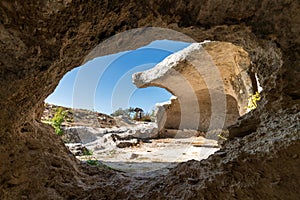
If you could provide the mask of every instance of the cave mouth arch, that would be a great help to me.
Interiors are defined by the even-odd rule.
[[[0,196],[15,198],[41,199],[48,196],[59,199],[77,197],[83,199],[91,195],[97,199],[111,197],[123,197],[129,193],[133,196],[161,197],[165,194],[189,197],[207,197],[232,198],[232,195],[242,198],[249,195],[254,197],[285,198],[289,195],[291,199],[299,197],[299,190],[294,186],[299,184],[298,173],[299,160],[280,155],[288,155],[299,150],[295,145],[299,145],[299,135],[294,125],[288,119],[295,119],[291,109],[287,112],[286,108],[292,107],[295,102],[287,102],[291,99],[296,101],[299,96],[297,81],[299,77],[298,40],[298,29],[296,29],[299,16],[299,2],[294,1],[289,4],[279,1],[270,6],[268,2],[250,2],[246,5],[238,2],[233,4],[206,4],[194,6],[192,1],[185,6],[179,0],[172,10],[161,13],[166,3],[151,5],[144,3],[155,11],[144,9],[145,6],[135,6],[135,2],[119,10],[117,5],[108,5],[103,15],[102,4],[92,5],[86,2],[71,2],[67,4],[51,1],[45,9],[39,9],[42,3],[32,4],[9,2],[1,2],[1,10],[5,19],[1,21],[1,40],[6,40],[1,45],[2,85],[1,118],[1,185]],[[96,171],[102,175],[97,176],[94,170],[82,170],[54,136],[49,128],[35,121],[40,112],[39,106],[46,97],[54,89],[60,78],[66,71],[80,64],[83,56],[97,42],[91,38],[104,38],[115,32],[133,27],[153,24],[170,27],[190,34],[197,42],[207,39],[232,42],[244,46],[251,55],[252,60],[266,90],[263,96],[263,106],[253,114],[248,115],[239,123],[251,128],[241,131],[239,124],[236,129],[247,134],[254,132],[260,121],[266,130],[258,129],[257,134],[235,142],[229,142],[227,149],[205,162],[199,163],[191,162],[181,165],[168,177],[159,178],[141,189],[134,190],[130,187],[122,187],[133,183],[110,172]],[[197,183],[197,179],[188,179],[186,184],[183,178],[200,177],[196,193],[189,183]],[[239,166],[233,165],[224,165],[217,156],[226,158],[231,163],[239,162]],[[220,182],[228,184],[221,188],[215,187],[211,192],[207,192],[208,187],[219,185]],[[280,186],[274,185],[274,178],[278,174],[285,178],[279,180]],[[262,179],[250,171],[263,172],[266,178]],[[139,15],[118,14],[129,9]],[[188,24],[182,23],[185,27],[177,27],[181,17]],[[267,193],[269,184],[275,187],[271,194]],[[251,183],[243,177],[258,177]],[[124,26],[119,26],[123,20],[128,23]],[[95,16],[103,16],[105,20],[100,20]],[[225,173],[225,169],[231,170],[233,173]],[[223,12],[225,10],[242,12]],[[276,137],[276,143],[270,141]],[[247,146],[241,145],[235,145],[241,142]],[[29,12],[33,17],[27,18]],[[288,176],[294,172],[296,176]],[[281,72],[287,72],[284,77]],[[262,148],[257,149],[257,143]],[[285,168],[280,167],[285,162]],[[112,28],[111,23],[117,26]],[[275,113],[280,110],[279,116]],[[106,16],[112,16],[109,20]]]
[[[81,128],[81,127],[75,130],[75,128],[69,127],[71,128],[67,128],[67,136],[70,132],[74,132],[77,131],[77,133],[81,135],[84,142],[87,148],[92,150],[95,154],[97,153],[104,148],[105,144],[102,143],[102,145],[100,144],[95,146],[94,144],[89,144],[95,142],[92,140],[96,139],[94,135],[93,137],[91,133],[86,133],[91,129],[87,128]],[[172,153],[173,156],[171,156],[170,149],[165,148],[165,151],[166,155],[164,156],[160,155],[159,157],[163,157],[167,158],[168,155],[170,157],[167,159],[152,158],[155,159],[155,160],[153,165],[157,164],[157,167],[153,166],[157,169],[164,167],[162,166],[167,166],[171,163],[166,162],[171,159],[172,159],[172,163],[176,161],[178,156],[179,150],[183,152],[179,154],[184,154],[186,160],[188,155],[184,152],[186,152],[187,146],[186,144],[185,146],[181,147],[185,149],[180,149],[175,152]],[[109,160],[107,156],[93,156],[92,154],[92,157],[96,157],[100,160],[107,164],[109,164],[112,166],[115,166],[113,162],[109,163],[109,161],[114,159]],[[74,117],[78,116],[80,118],[74,120],[78,122],[74,124],[83,124],[79,121],[83,119],[82,118],[81,113],[80,115],[78,110],[78,114],[74,113]],[[120,55],[117,59],[113,59],[113,61],[109,64],[115,63],[119,61],[124,64],[124,61],[121,60],[122,56],[126,57],[125,56],[125,55]],[[205,158],[209,155],[215,151],[208,151],[208,153],[206,152],[201,153],[203,154],[201,158]],[[167,49],[169,48],[161,46],[160,45],[159,50],[169,51],[173,54],[173,51]],[[81,94],[80,95],[76,95],[77,98],[81,96],[82,96],[82,91],[87,91],[79,87],[80,89],[77,91]],[[116,85],[124,85],[123,81],[122,80],[122,75],[119,79],[122,81]],[[126,141],[122,141],[119,139],[121,142],[116,145],[122,146],[121,145],[125,144]],[[115,154],[119,153],[121,154],[123,152],[118,152],[114,150],[110,150]],[[109,138],[105,138],[103,140],[108,141],[107,143],[113,139]],[[105,72],[108,71],[108,68],[103,71],[102,76],[104,76]],[[99,119],[104,117],[108,118],[108,116],[100,116],[100,118],[97,116],[95,117],[99,118]],[[147,47],[148,48],[154,48],[152,43],[151,42],[151,47]],[[95,86],[91,85],[88,89],[92,88]],[[132,74],[131,70],[125,73],[130,73]],[[88,81],[94,78],[89,77]],[[83,73],[79,69],[78,73]],[[144,138],[141,139],[148,139],[143,137],[145,137],[146,136],[140,136]],[[144,156],[143,161],[146,162],[145,158]],[[93,75],[97,74],[97,72],[94,72]],[[72,148],[74,147],[70,145],[69,145],[68,146]],[[152,169],[148,167],[150,166],[146,167],[150,169],[146,170],[151,170]],[[102,154],[106,152],[102,151],[101,151]],[[187,161],[182,159],[181,159],[181,161]],[[162,161],[158,162],[159,160],[163,160],[163,163]],[[121,161],[118,162],[122,165]],[[89,96],[86,93],[85,96]],[[114,140],[117,137],[113,137]],[[138,169],[137,169],[137,171],[142,171]],[[77,75],[77,81],[78,79],[78,74]],[[79,80],[83,79],[84,78],[80,78]],[[140,132],[144,131],[145,130],[141,130]],[[73,97],[73,102],[74,100],[74,95]],[[84,131],[86,132],[82,133],[80,133]],[[141,158],[143,157],[139,158],[137,159],[143,159]],[[102,158],[107,158],[105,159],[100,159]],[[118,159],[117,157],[114,161]],[[169,45],[171,44],[169,41]],[[128,55],[128,51],[126,55]],[[120,131],[122,130],[118,130],[116,131]],[[153,134],[155,133],[151,133],[149,134]],[[94,89],[90,90],[93,91]],[[161,142],[160,144],[157,145],[161,145]],[[130,157],[126,155],[125,155],[125,156]],[[123,160],[122,161],[126,158],[123,158]],[[151,128],[150,131],[152,131]],[[84,74],[83,77],[85,76]],[[94,95],[89,95],[92,96]],[[95,102],[94,100],[93,103]],[[109,131],[111,130],[106,130]],[[132,154],[135,155],[137,154]]]
[[[220,65],[218,70],[224,73],[219,75],[224,82],[229,81],[234,82],[230,88],[226,88],[226,91],[230,94],[226,94],[225,97],[217,90],[207,87],[209,78],[214,73],[210,72],[204,79],[202,74],[189,77],[187,75],[196,70],[188,66],[187,72],[184,66],[180,66],[175,70],[180,72],[188,82],[189,86],[193,88],[191,93],[197,97],[197,103],[193,102],[184,102],[185,100],[180,99],[180,105],[205,105],[205,107],[194,109],[192,111],[199,110],[205,110],[205,112],[200,113],[196,111],[193,115],[198,116],[202,116],[202,118],[198,120],[194,117],[181,120],[185,117],[187,112],[191,113],[191,108],[186,108],[186,112],[181,112],[181,106],[177,115],[179,114],[178,122],[174,122],[166,121],[166,127],[159,127],[159,129],[164,129],[161,133],[169,128],[168,132],[173,131],[169,129],[175,129],[182,130],[187,129],[205,132],[208,130],[212,130],[233,124],[237,119],[240,116],[239,113],[243,112],[245,102],[245,97],[238,99],[238,95],[242,94],[247,95],[251,89],[251,82],[247,76],[249,64],[249,57],[247,56],[245,51],[230,43],[214,42],[207,41],[203,43],[210,52],[209,57],[213,54],[216,56],[219,52],[218,59],[211,61]],[[210,122],[209,117],[214,119],[217,117],[208,112],[206,107],[211,107],[211,99],[217,99],[219,100],[218,104],[223,104],[219,102],[225,102],[225,108],[233,107],[227,110],[230,112],[224,114],[223,119],[219,120],[220,121],[224,120],[225,125],[220,127],[221,126],[213,124],[212,128],[208,125]],[[101,49],[110,45],[106,44],[101,44],[89,54],[88,58],[90,59],[94,58],[97,54],[102,55],[103,51]],[[192,96],[185,93],[190,90],[182,89],[183,93],[174,92],[173,94],[180,97],[186,97],[190,100]],[[197,60],[195,57],[199,57],[202,63],[201,59],[206,60],[205,56],[198,52],[191,58]],[[231,77],[230,71],[238,71],[235,75],[235,79],[229,80]],[[231,69],[222,69],[223,65],[228,68],[229,64],[235,66]],[[231,55],[231,60],[224,59],[225,55],[226,50],[226,56]],[[211,66],[212,64],[205,62],[199,67],[207,65]],[[127,42],[120,42],[120,37],[118,36],[116,40],[122,44]],[[162,82],[161,87],[170,90],[170,88],[166,87]],[[217,82],[209,83],[211,87]],[[174,116],[174,112],[168,115],[170,116]],[[111,40],[115,43],[115,38]],[[178,131],[176,131],[176,135],[178,136]],[[243,105],[239,105],[240,101]],[[164,134],[160,134],[163,138]],[[218,85],[213,87],[218,88]],[[227,61],[220,61],[223,59]],[[215,136],[214,139],[218,139]]]

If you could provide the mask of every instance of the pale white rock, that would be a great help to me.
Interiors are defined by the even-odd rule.
[[[187,47],[180,51],[174,53],[165,58],[162,62],[158,63],[154,68],[147,70],[143,72],[139,72],[132,75],[133,83],[139,87],[148,83],[156,79],[158,79],[162,77],[166,74],[168,70],[172,69],[175,66],[179,64],[179,62],[184,60],[193,52],[198,50],[202,48],[202,45],[211,41],[208,40],[201,43],[193,43]]]

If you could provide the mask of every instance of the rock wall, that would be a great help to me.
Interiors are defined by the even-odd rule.
[[[138,199],[174,199],[178,198],[191,199],[248,199],[295,199],[299,198],[300,162],[299,106],[300,94],[298,83],[300,76],[300,25],[300,2],[285,0],[272,1],[266,0],[231,1],[215,0],[174,1],[170,0],[150,1],[131,0],[127,1],[106,1],[38,0],[34,2],[28,0],[18,1],[2,0],[0,4],[0,110],[0,195],[1,199]],[[43,100],[53,91],[64,74],[68,71],[80,65],[95,46],[105,39],[115,34],[133,28],[151,26],[169,28],[186,34],[198,42],[209,40],[230,42],[243,48],[250,55],[251,65],[256,73],[264,90],[258,109],[246,115],[230,128],[229,140],[220,152],[201,162],[192,161],[180,164],[166,176],[153,177],[143,176],[136,178],[105,169],[92,168],[79,164],[53,132],[52,128],[39,122],[42,111]],[[132,40],[136,47],[144,45],[147,41]]]
[[[249,95],[254,93],[250,75],[254,76],[250,66],[250,60],[248,54],[241,48],[230,43],[220,42],[205,42],[203,43],[194,43],[182,50],[171,55],[151,69],[146,71],[137,73],[133,75],[133,82],[139,87],[157,86],[165,88],[178,98],[171,100],[171,104],[164,105],[159,111],[157,120],[163,136],[165,129],[187,129],[198,130],[203,132],[214,129],[224,128],[235,123],[238,118],[245,113]]]

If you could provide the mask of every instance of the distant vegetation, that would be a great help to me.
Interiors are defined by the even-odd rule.
[[[135,120],[140,121],[150,122],[154,121],[153,118],[152,118],[150,113],[145,113],[147,114],[142,115],[141,119],[136,119],[136,115],[133,119]]]
[[[131,117],[134,112],[134,108],[130,107],[131,108],[124,109],[120,108],[112,113],[111,116],[115,116],[113,117],[120,116],[125,116],[131,119],[133,118]]]
[[[135,112],[136,108],[131,107],[124,109],[120,108],[112,113],[111,116],[124,116],[128,117],[128,118],[133,120],[140,121],[150,122],[155,121],[155,111],[153,110],[152,109],[151,113],[142,113],[141,118],[139,118],[137,113]]]

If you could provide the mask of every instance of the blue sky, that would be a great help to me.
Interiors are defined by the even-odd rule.
[[[156,103],[168,101],[172,97],[170,93],[163,89],[158,87],[138,88],[132,83],[131,77],[133,73],[150,69],[169,55],[190,45],[189,43],[166,40],[153,41],[148,45],[138,49],[96,58],[79,67],[75,68],[64,76],[55,90],[46,100],[46,102],[67,107],[80,108],[98,111],[103,113],[110,114],[119,108],[138,107],[142,108],[144,111],[149,112],[153,109]]]

